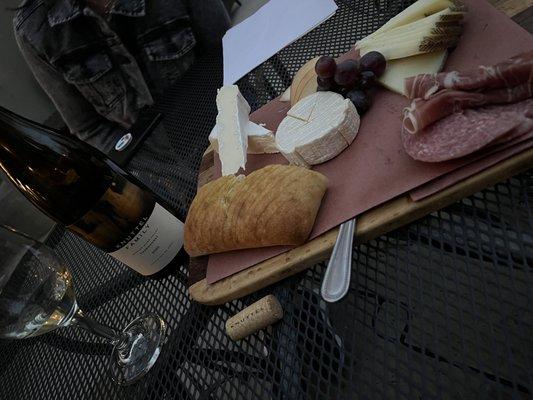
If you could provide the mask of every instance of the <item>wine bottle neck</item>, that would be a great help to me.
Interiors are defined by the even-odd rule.
[[[0,121],[12,125],[17,125],[15,126],[30,128],[32,131],[45,133],[48,135],[57,136],[59,137],[64,136],[60,132],[54,129],[35,122],[31,120],[17,114],[5,108],[0,106]]]
[[[105,191],[111,182],[113,173],[104,156],[77,139],[28,120],[0,107],[0,167],[23,194],[47,215],[58,222],[68,225],[82,216],[86,211]]]

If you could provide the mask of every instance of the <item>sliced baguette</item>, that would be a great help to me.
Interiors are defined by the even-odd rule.
[[[270,165],[245,176],[228,176],[222,177],[201,187],[192,203],[187,216],[184,231],[184,248],[191,257],[234,250],[279,245],[300,245],[305,242],[311,231],[324,194],[327,186],[327,178],[320,173],[299,167],[282,165]]]

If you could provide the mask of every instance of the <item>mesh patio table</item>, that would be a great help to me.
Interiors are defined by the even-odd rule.
[[[188,276],[186,266],[152,278],[143,278],[110,257],[58,227],[48,241],[71,268],[80,306],[88,315],[105,324],[123,328],[133,317],[150,312],[159,313],[168,323],[169,335],[159,360],[149,374],[133,386],[119,387],[112,382],[107,371],[110,346],[74,326],[23,341],[0,341],[0,399],[246,399],[530,399],[533,393],[533,314],[532,310],[533,224],[533,175],[531,170],[478,193],[401,229],[354,247],[352,279],[348,295],[340,303],[326,304],[319,295],[324,263],[249,296],[215,308],[192,303],[187,294]],[[126,168],[177,208],[182,219],[195,193],[198,169],[216,116],[215,95],[222,82],[222,55],[218,49],[204,54],[183,80],[168,91],[157,107],[166,117]],[[396,1],[338,0],[339,9],[335,16],[237,82],[254,110],[283,92],[301,63],[318,54],[340,54],[409,4]],[[273,293],[280,301],[286,314],[281,322],[242,341],[233,343],[223,331],[226,319],[268,293]]]

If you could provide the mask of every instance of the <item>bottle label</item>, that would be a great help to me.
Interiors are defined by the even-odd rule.
[[[183,245],[184,224],[173,215],[156,202],[155,207],[149,216],[141,220],[133,233],[127,238],[123,242],[118,250],[108,253],[112,256],[143,275],[150,275],[159,271],[167,265],[177,254]]]

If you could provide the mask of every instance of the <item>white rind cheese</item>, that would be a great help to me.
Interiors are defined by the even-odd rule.
[[[271,131],[253,122],[249,121],[245,129],[247,137],[247,153],[250,154],[278,153],[279,151],[276,146],[275,141],[275,137]],[[209,140],[215,151],[219,151],[218,137],[219,133],[219,126],[215,125],[209,136]]]
[[[240,168],[244,169],[247,157],[247,148],[248,140],[246,132],[246,128],[249,122],[250,106],[241,94],[236,85],[228,85],[219,89],[216,100],[218,111],[216,123],[219,127],[218,136],[218,141],[219,155],[222,165],[222,176],[231,175],[237,173]]]
[[[311,117],[316,105],[317,97],[313,96],[309,101],[300,101],[295,104],[287,113],[287,115],[300,120],[304,121],[308,121]]]
[[[327,161],[335,157],[353,142],[358,132],[360,121],[359,115],[350,100],[344,99],[341,95],[331,92],[317,92],[299,101],[280,124],[276,133],[276,143],[279,150],[291,164],[307,167]],[[308,110],[312,110],[306,120],[292,116],[295,115],[302,116],[301,110]]]

